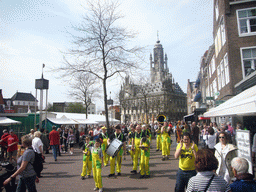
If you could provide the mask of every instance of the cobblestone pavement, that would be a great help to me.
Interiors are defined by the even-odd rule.
[[[151,148],[150,159],[150,167],[151,177],[146,179],[139,179],[139,174],[135,175],[131,175],[130,171],[132,171],[132,162],[130,156],[126,155],[126,160],[123,160],[122,165],[122,175],[109,178],[107,177],[110,172],[110,166],[103,167],[102,172],[102,176],[103,188],[105,192],[115,192],[119,191],[124,192],[148,191],[157,192],[174,191],[175,184],[176,180],[176,174],[178,167],[178,160],[174,159],[174,155],[176,144],[172,144],[171,149],[171,156],[170,160],[166,161],[161,161],[161,151],[156,152],[155,144],[155,140],[153,138],[152,143],[153,150]],[[76,192],[82,192],[93,191],[94,187],[95,187],[93,178],[82,180],[80,175],[82,170],[82,154],[81,149],[75,148],[74,155],[66,154],[62,154],[55,163],[52,154],[46,154],[46,162],[44,165],[44,169],[42,172],[42,177],[37,185],[37,190],[40,192],[48,191],[55,192],[71,191]],[[173,142],[175,140],[173,136],[172,138]]]

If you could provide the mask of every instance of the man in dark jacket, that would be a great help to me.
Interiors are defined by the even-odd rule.
[[[253,181],[254,177],[252,174],[248,173],[248,169],[249,167],[248,162],[246,159],[239,157],[234,157],[236,158],[232,159],[231,164],[232,170],[236,179],[230,186],[232,192],[238,192],[242,191],[251,192],[255,192],[256,190],[256,182],[254,179]]]

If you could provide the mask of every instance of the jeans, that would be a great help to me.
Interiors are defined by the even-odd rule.
[[[177,176],[176,184],[175,188],[175,192],[184,192],[185,190],[185,186],[186,188],[189,181],[189,179],[197,174],[195,170],[189,171],[184,171],[180,169],[178,169]]]
[[[35,182],[36,178],[36,174],[35,176],[27,177],[21,177],[18,182],[18,186],[17,187],[16,192],[26,192],[26,188],[28,191],[29,192],[37,192]]]
[[[52,150],[55,161],[57,159],[57,155],[58,145],[51,145]]]

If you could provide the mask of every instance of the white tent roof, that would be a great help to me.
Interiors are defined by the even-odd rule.
[[[86,124],[98,124],[98,122],[87,119],[71,119],[77,122],[79,124],[85,125]]]
[[[61,124],[65,125],[69,125],[80,124],[75,121],[71,119],[65,118],[47,118],[47,119],[55,124],[59,124],[57,125]]]
[[[55,112],[51,112],[56,114],[56,118],[59,119],[64,117],[68,119],[72,120],[76,122],[76,124],[104,124],[106,123],[106,119],[105,115],[89,114],[88,115],[88,119],[86,119],[86,115],[85,114],[77,113],[69,113]],[[112,118],[109,118],[109,122],[112,123],[117,124],[115,123],[120,123],[120,121]]]
[[[237,95],[230,99],[225,102],[217,107],[211,109],[205,113],[204,112],[204,117],[208,117],[227,116],[237,115],[241,116],[256,115],[256,86],[254,86],[250,88]]]
[[[20,121],[16,121],[8,118],[6,117],[0,117],[0,126],[8,126],[12,124],[21,124],[21,122]]]

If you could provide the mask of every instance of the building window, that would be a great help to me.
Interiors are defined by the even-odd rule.
[[[218,82],[218,89],[220,90],[222,88],[221,85],[221,75],[220,64],[217,68]]]
[[[256,8],[251,8],[249,9],[237,10],[238,23],[239,29],[239,35],[243,36],[244,35],[255,35],[256,33]]]
[[[225,85],[225,76],[224,65],[224,61],[222,60],[220,64],[221,74],[221,84],[223,88]]]
[[[213,95],[216,100],[217,98],[218,97],[216,93],[218,92],[217,87],[216,78],[215,78],[212,84],[213,91]]]
[[[255,71],[256,67],[256,47],[254,48],[252,48],[242,49],[242,60],[243,76],[245,77],[249,75],[253,72]]]
[[[219,24],[219,27],[216,34],[215,39],[215,51],[216,57],[217,57],[221,49],[224,45],[226,41],[225,26],[224,21],[224,17],[222,17]]]
[[[25,102],[23,102],[23,105],[25,105]]]
[[[228,57],[227,53],[224,57],[224,66],[225,76],[225,80],[226,84],[228,84],[230,80],[229,75],[229,68],[228,61]]]
[[[226,35],[225,28],[224,19],[223,16],[220,22],[221,37],[222,46],[224,46],[224,45],[226,41]]]
[[[18,102],[18,105],[20,105],[20,102]]]
[[[215,71],[215,60],[214,55],[211,61],[211,67],[212,75]]]
[[[211,78],[212,71],[211,70],[211,63],[208,68],[209,68],[209,73],[208,71],[209,75],[209,78]]]
[[[216,2],[215,8],[215,12],[216,22],[218,19],[219,15],[219,11],[218,0]]]

